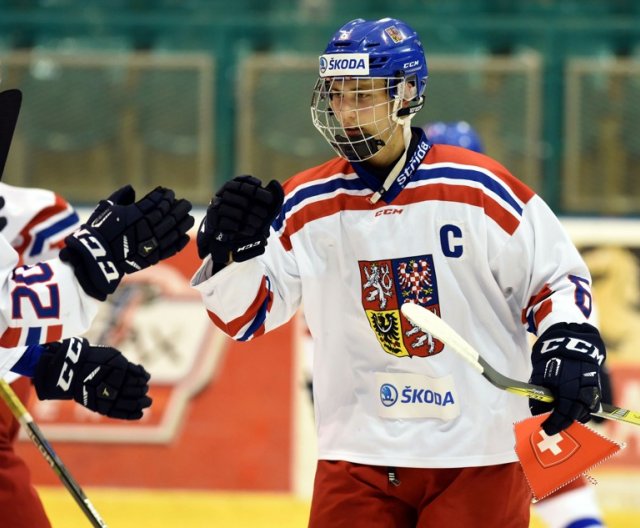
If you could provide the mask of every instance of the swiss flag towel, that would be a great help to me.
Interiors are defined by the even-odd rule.
[[[541,499],[577,478],[591,468],[620,451],[625,446],[607,438],[579,422],[575,422],[568,428],[555,435],[549,436],[542,430],[541,424],[550,413],[544,413],[514,424],[516,442],[515,449],[535,500]]]

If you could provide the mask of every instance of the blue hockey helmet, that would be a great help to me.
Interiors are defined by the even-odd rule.
[[[340,76],[346,74],[341,67],[345,65],[344,60],[337,60],[330,55],[355,54],[367,55],[367,60],[363,71],[358,71],[357,62],[355,70],[350,72],[353,76],[359,76],[397,79],[398,81],[416,79],[414,100],[419,99],[424,93],[428,75],[427,63],[422,44],[417,33],[405,23],[397,19],[384,18],[376,21],[369,21],[362,19],[355,19],[342,26],[333,36],[320,59],[320,77]],[[353,64],[350,60],[346,65]]]
[[[314,124],[340,156],[353,161],[362,161],[376,154],[403,118],[411,119],[423,106],[428,70],[424,51],[417,33],[405,23],[397,19],[384,18],[376,21],[355,19],[342,26],[333,36],[319,60],[319,78],[315,86],[311,106],[312,117]],[[364,139],[356,140],[346,132],[335,116],[333,94],[343,92],[339,84],[346,80],[383,79],[382,90],[386,91],[390,100],[395,102],[388,114],[389,126],[381,128],[378,122],[376,132],[364,133],[367,123],[359,122],[363,130]],[[371,92],[371,82],[361,89]]]
[[[455,122],[439,122],[427,123],[422,127],[431,143],[436,144],[443,144],[463,147],[473,151],[483,153],[484,151],[483,145],[479,135],[466,121],[459,121]]]

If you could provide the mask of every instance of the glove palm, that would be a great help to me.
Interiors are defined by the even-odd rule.
[[[216,194],[209,206],[199,229],[197,238],[198,252],[201,259],[210,254],[214,263],[224,265],[230,261],[241,262],[264,253],[268,238],[271,224],[280,210],[285,195],[280,184],[274,179],[264,188],[259,179],[247,175],[237,177],[226,183]]]

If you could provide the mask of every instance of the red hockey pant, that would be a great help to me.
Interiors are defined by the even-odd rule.
[[[310,528],[523,528],[529,527],[530,508],[532,496],[520,465],[516,463],[479,467],[434,469],[396,468],[397,486],[390,482],[388,468],[337,461],[320,460],[317,467],[309,524]]]
[[[0,526],[8,528],[51,528],[42,504],[35,490],[31,484],[29,471],[24,461],[14,452],[14,444],[19,428],[19,424],[6,404],[0,400]],[[24,377],[12,382],[11,387],[25,405],[31,392],[31,383],[29,379]]]

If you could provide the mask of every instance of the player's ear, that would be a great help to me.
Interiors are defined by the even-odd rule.
[[[406,104],[415,98],[417,94],[417,90],[416,85],[414,81],[402,81],[396,86],[397,94],[402,97],[403,103],[403,107],[409,106]]]

